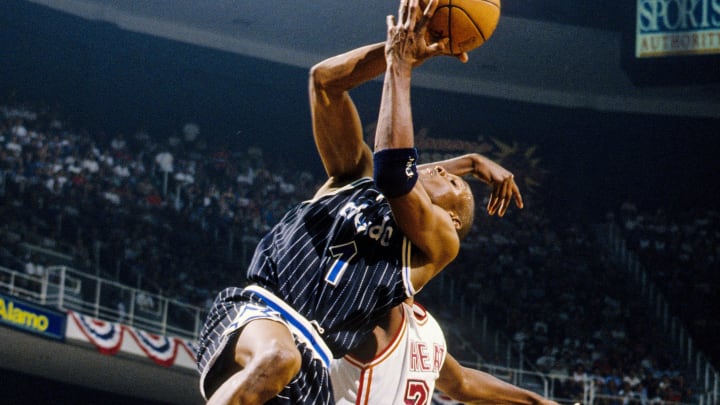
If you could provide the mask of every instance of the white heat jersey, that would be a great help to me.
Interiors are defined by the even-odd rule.
[[[443,333],[437,322],[422,306],[402,304],[404,321],[389,346],[370,362],[364,363],[349,355],[332,361],[330,373],[336,404],[341,405],[360,404],[364,405],[395,404],[427,405],[431,404],[435,383],[446,357],[446,344]]]

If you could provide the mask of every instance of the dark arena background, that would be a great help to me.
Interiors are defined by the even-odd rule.
[[[325,177],[312,141],[307,85],[309,67],[327,56],[384,38],[384,16],[397,11],[394,2],[370,2],[364,7],[343,2],[264,2],[266,7],[227,1],[192,1],[4,0],[0,4],[0,379],[3,387],[0,403],[125,404],[201,404],[194,364],[195,339],[210,301],[219,289],[244,282],[244,270],[258,240],[292,203],[308,198]],[[418,295],[444,326],[450,352],[464,363],[568,404],[717,404],[720,358],[718,288],[720,284],[720,3],[713,1],[628,0],[620,7],[587,0],[506,0],[497,33],[463,65],[454,60],[428,61],[413,78],[413,114],[422,161],[470,151],[486,154],[514,172],[526,200],[525,210],[510,209],[505,218],[488,217],[479,203],[476,224],[457,261]],[[378,111],[382,82],[375,81],[351,91],[371,139]],[[472,182],[480,202],[487,196],[484,184]],[[432,403],[454,403],[437,393]]]

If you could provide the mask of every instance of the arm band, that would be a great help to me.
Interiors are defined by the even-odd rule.
[[[407,194],[411,191],[418,179],[418,174],[416,164],[418,157],[417,149],[413,148],[401,148],[399,149],[385,149],[374,153],[374,170],[373,174],[376,187],[388,198],[394,198],[403,196]]]

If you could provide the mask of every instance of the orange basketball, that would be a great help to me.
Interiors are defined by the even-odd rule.
[[[447,37],[449,41],[450,50],[452,54],[457,54],[470,51],[482,45],[494,32],[499,21],[501,5],[499,0],[439,0],[439,4],[428,26],[428,34],[432,40],[436,40]],[[426,5],[426,1],[421,1],[421,4]]]

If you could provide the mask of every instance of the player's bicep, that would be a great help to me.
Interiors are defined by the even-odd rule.
[[[311,78],[310,83],[310,98],[313,133],[316,145],[324,167],[329,177],[341,178],[346,177],[358,178],[369,175],[371,168],[371,151],[362,138],[362,129],[360,119],[355,107],[347,92],[325,88]]]
[[[452,356],[448,353],[442,368],[441,368],[438,379],[436,381],[436,388],[453,398],[457,398],[461,392],[461,389],[463,385],[464,377],[462,365]]]

